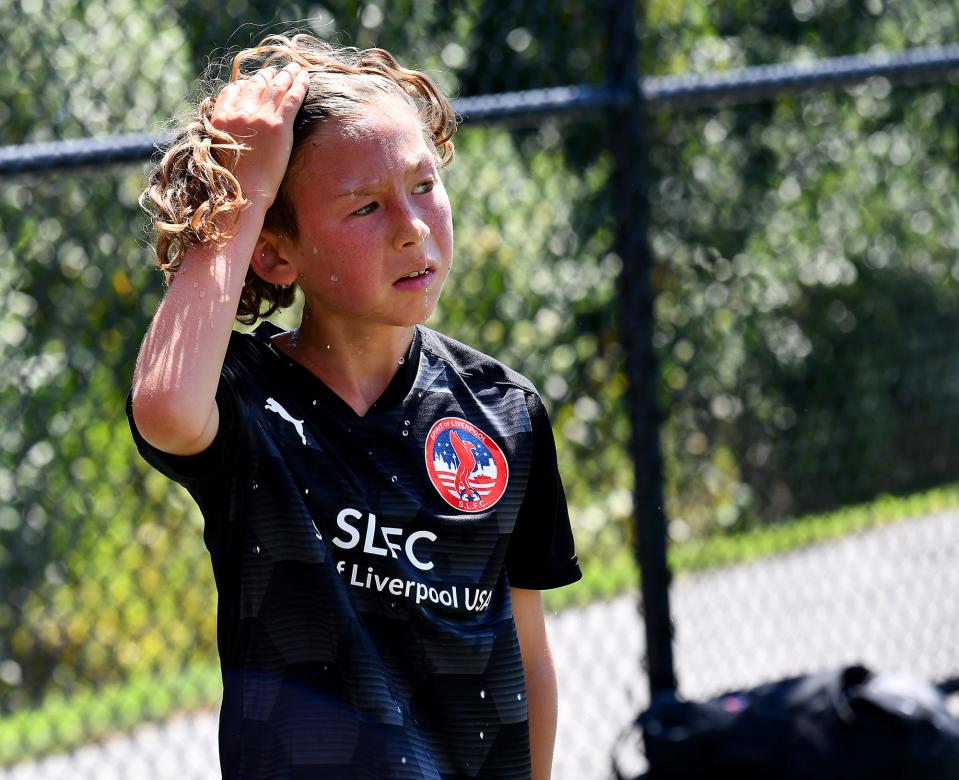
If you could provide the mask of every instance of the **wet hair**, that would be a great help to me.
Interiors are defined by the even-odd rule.
[[[369,104],[391,95],[407,103],[418,114],[425,135],[442,166],[452,161],[456,116],[448,99],[426,74],[401,67],[387,50],[336,47],[304,33],[291,36],[270,35],[254,47],[240,52],[232,60],[231,81],[250,77],[265,66],[281,68],[293,60],[311,73],[307,95],[294,121],[291,160],[278,193],[265,218],[264,227],[296,239],[298,234],[295,206],[290,200],[288,182],[299,147],[330,119],[345,123],[348,132],[350,122],[362,119]],[[217,85],[210,84],[210,93],[199,105],[191,121],[178,131],[163,157],[150,173],[148,185],[140,199],[141,206],[151,215],[156,232],[156,263],[169,285],[179,268],[188,247],[201,243],[217,243],[229,238],[246,201],[233,171],[244,148],[241,141],[214,127],[211,122]],[[295,286],[279,286],[262,279],[249,268],[238,306],[237,319],[249,325],[293,303]]]

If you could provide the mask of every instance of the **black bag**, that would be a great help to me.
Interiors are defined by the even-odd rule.
[[[704,703],[681,701],[671,694],[656,697],[649,708],[637,718],[650,767],[647,780],[701,780],[707,776],[751,780],[959,780],[959,722],[948,712],[943,695],[930,684],[900,675],[872,673],[859,665],[841,670],[779,681],[748,690],[729,693]],[[626,780],[617,761],[613,758],[617,780]]]

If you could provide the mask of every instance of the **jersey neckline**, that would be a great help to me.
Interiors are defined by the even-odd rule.
[[[309,387],[314,394],[322,397],[325,404],[348,418],[362,419],[388,411],[399,405],[407,398],[415,383],[419,368],[422,345],[422,336],[420,326],[416,324],[409,349],[401,362],[397,371],[380,396],[371,405],[365,415],[360,415],[331,388],[310,370],[281,351],[274,343],[274,338],[284,333],[276,324],[269,321],[264,321],[251,333],[255,338],[266,346],[269,353],[290,371],[294,372],[299,380],[295,385]],[[301,385],[303,376],[307,377],[307,385]]]

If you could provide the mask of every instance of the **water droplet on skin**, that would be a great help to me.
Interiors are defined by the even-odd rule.
[[[331,349],[331,345],[329,344],[327,344],[326,347],[327,350],[329,350]]]
[[[481,689],[480,694],[481,699],[485,699],[486,695],[486,694],[485,690],[482,690]]]
[[[330,280],[332,282],[338,282],[338,278],[337,275],[331,275]]]
[[[424,392],[419,392],[418,395],[419,398],[422,398],[424,394],[422,393]]]
[[[398,362],[401,366],[402,365],[405,363],[405,357],[400,357]]]
[[[394,483],[398,482],[397,481],[397,477],[398,476],[394,475],[391,477],[391,481]]]
[[[403,430],[402,433],[403,436],[406,437],[410,434],[409,433],[407,430]]]
[[[318,250],[317,251],[317,247],[314,246],[312,249],[313,254],[317,254]]]

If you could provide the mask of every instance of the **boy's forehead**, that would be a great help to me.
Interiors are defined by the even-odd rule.
[[[296,162],[296,178],[309,183],[311,188],[320,186],[323,190],[334,189],[336,195],[358,191],[393,173],[432,167],[434,159],[418,115],[399,101],[391,101],[406,110],[394,115],[369,110],[356,120],[334,119],[313,134],[303,146]]]
[[[340,138],[344,140],[369,141],[382,137],[391,136],[398,131],[407,133],[424,132],[424,126],[420,115],[410,103],[396,96],[390,95],[381,95],[368,102],[355,104],[347,115],[331,117],[319,127],[312,140],[317,141],[323,138]]]

